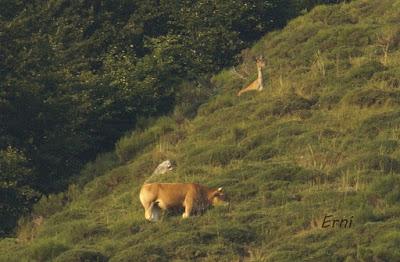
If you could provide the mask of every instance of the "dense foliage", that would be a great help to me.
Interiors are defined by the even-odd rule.
[[[111,1],[89,0],[66,1],[22,0],[0,0],[0,23],[0,149],[5,150],[9,147],[25,157],[23,162],[9,159],[10,154],[2,154],[2,160],[14,163],[16,170],[26,170],[29,174],[23,185],[33,192],[48,193],[64,189],[72,176],[76,175],[84,163],[93,158],[96,153],[112,148],[117,138],[136,125],[139,119],[168,113],[178,101],[196,105],[205,97],[187,90],[181,91],[183,80],[206,89],[209,85],[205,84],[208,75],[234,63],[236,54],[267,31],[283,26],[288,19],[320,2],[337,2],[333,1],[211,1],[207,0],[189,1]],[[15,218],[37,198],[28,198],[15,185],[15,194],[24,201],[16,203],[6,198],[0,199],[8,213],[0,218],[15,224]],[[2,170],[2,178],[16,185],[20,184],[19,178]],[[2,190],[9,190],[7,185]]]

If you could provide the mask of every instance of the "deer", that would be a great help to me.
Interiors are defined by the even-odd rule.
[[[265,66],[265,62],[262,56],[258,56],[260,57],[256,58],[256,63],[257,67],[258,75],[257,79],[251,83],[247,86],[243,88],[238,92],[237,96],[239,96],[244,93],[249,91],[256,90],[260,91],[263,90],[263,81],[262,70]]]

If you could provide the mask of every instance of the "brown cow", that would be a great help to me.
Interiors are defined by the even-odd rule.
[[[191,214],[200,213],[210,206],[227,205],[226,197],[221,187],[217,189],[211,189],[202,185],[191,183],[152,183],[150,184],[144,184],[141,189],[140,194],[140,200],[145,210],[145,218],[151,221],[155,221],[159,220],[161,214],[161,210],[184,208],[183,218],[188,218]]]

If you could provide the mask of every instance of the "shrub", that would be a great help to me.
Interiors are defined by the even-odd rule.
[[[87,262],[91,261],[96,262],[104,262],[109,261],[107,257],[101,253],[97,251],[89,249],[85,249],[81,248],[83,249],[72,249],[65,252],[58,256],[54,261],[55,262]]]

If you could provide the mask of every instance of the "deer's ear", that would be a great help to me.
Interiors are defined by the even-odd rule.
[[[218,192],[222,192],[223,188],[221,187],[220,186],[217,190]]]

